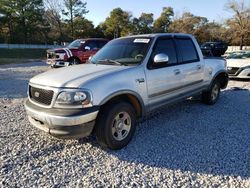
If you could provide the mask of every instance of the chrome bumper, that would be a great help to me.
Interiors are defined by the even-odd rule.
[[[33,108],[31,103],[27,100],[25,103],[25,107],[28,117],[29,120],[31,124],[39,129],[44,131],[54,136],[64,138],[79,138],[84,137],[90,135],[94,127],[96,116],[97,118],[98,111],[99,110],[88,113],[84,113],[79,115],[56,115],[41,111],[41,110]]]
[[[48,59],[46,63],[52,67],[63,67],[68,66],[71,64],[69,62],[61,60],[55,60],[49,59],[49,61]]]

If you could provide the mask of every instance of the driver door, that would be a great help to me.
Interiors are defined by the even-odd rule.
[[[151,111],[167,102],[179,94],[176,91],[182,87],[184,77],[183,77],[181,68],[178,62],[175,44],[173,38],[159,38],[156,42],[155,46],[154,46],[152,54],[147,66],[146,76],[147,78],[148,98],[148,102]],[[168,63],[164,63],[155,65],[153,60],[156,55],[161,53],[165,53],[164,54],[168,55],[169,59]]]
[[[84,46],[83,49],[82,55],[81,56],[81,60],[82,62],[86,62],[89,58],[89,57],[93,55],[99,50],[97,45],[96,41],[87,41]]]

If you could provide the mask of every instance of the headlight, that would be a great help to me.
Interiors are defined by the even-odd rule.
[[[245,66],[247,67],[242,67],[242,69],[249,69],[250,67],[250,66]]]
[[[58,96],[56,100],[55,107],[63,107],[67,106],[74,107],[86,107],[91,106],[91,94],[89,92],[85,91],[62,91]]]

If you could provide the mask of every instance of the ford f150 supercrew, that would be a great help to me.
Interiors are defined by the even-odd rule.
[[[137,122],[149,113],[159,108],[174,102],[188,98],[188,97],[200,94],[203,102],[210,105],[216,103],[219,97],[221,89],[226,88],[228,81],[228,77],[225,60],[217,58],[203,58],[201,51],[198,44],[193,36],[186,34],[151,34],[145,35],[131,36],[112,40],[99,51],[93,57],[88,64],[80,65],[49,71],[36,76],[31,79],[29,83],[28,94],[28,99],[25,103],[25,107],[31,124],[40,129],[56,137],[63,138],[78,138],[87,136],[93,133],[96,137],[98,142],[103,146],[112,149],[119,149],[127,145],[132,138],[136,128]]]
[[[47,50],[47,64],[48,64],[52,67],[62,67],[72,65],[85,63],[89,58],[89,57],[93,55],[100,49],[109,41],[105,39],[95,38],[90,38],[88,39],[78,39],[69,44],[66,48],[61,48],[51,49]]]

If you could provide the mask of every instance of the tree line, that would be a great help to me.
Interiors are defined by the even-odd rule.
[[[238,46],[250,45],[250,6],[246,4],[244,0],[237,1],[235,0],[230,0],[226,3],[225,8],[233,13],[232,17],[225,20],[223,23],[211,22],[205,17],[195,15],[189,12],[184,12],[180,15],[176,14],[172,7],[163,7],[160,16],[155,19],[153,13],[143,13],[138,17],[134,17],[132,13],[118,8],[113,9],[105,20],[95,27],[92,22],[84,17],[88,13],[86,1],[80,0],[0,0],[0,43],[15,43],[34,44],[32,43],[49,44],[67,42],[77,38],[95,37],[99,37],[111,39],[123,36],[136,34],[159,33],[171,32],[178,33],[186,33],[193,34],[198,40],[200,44],[207,41],[224,41],[231,45],[240,45]]]

